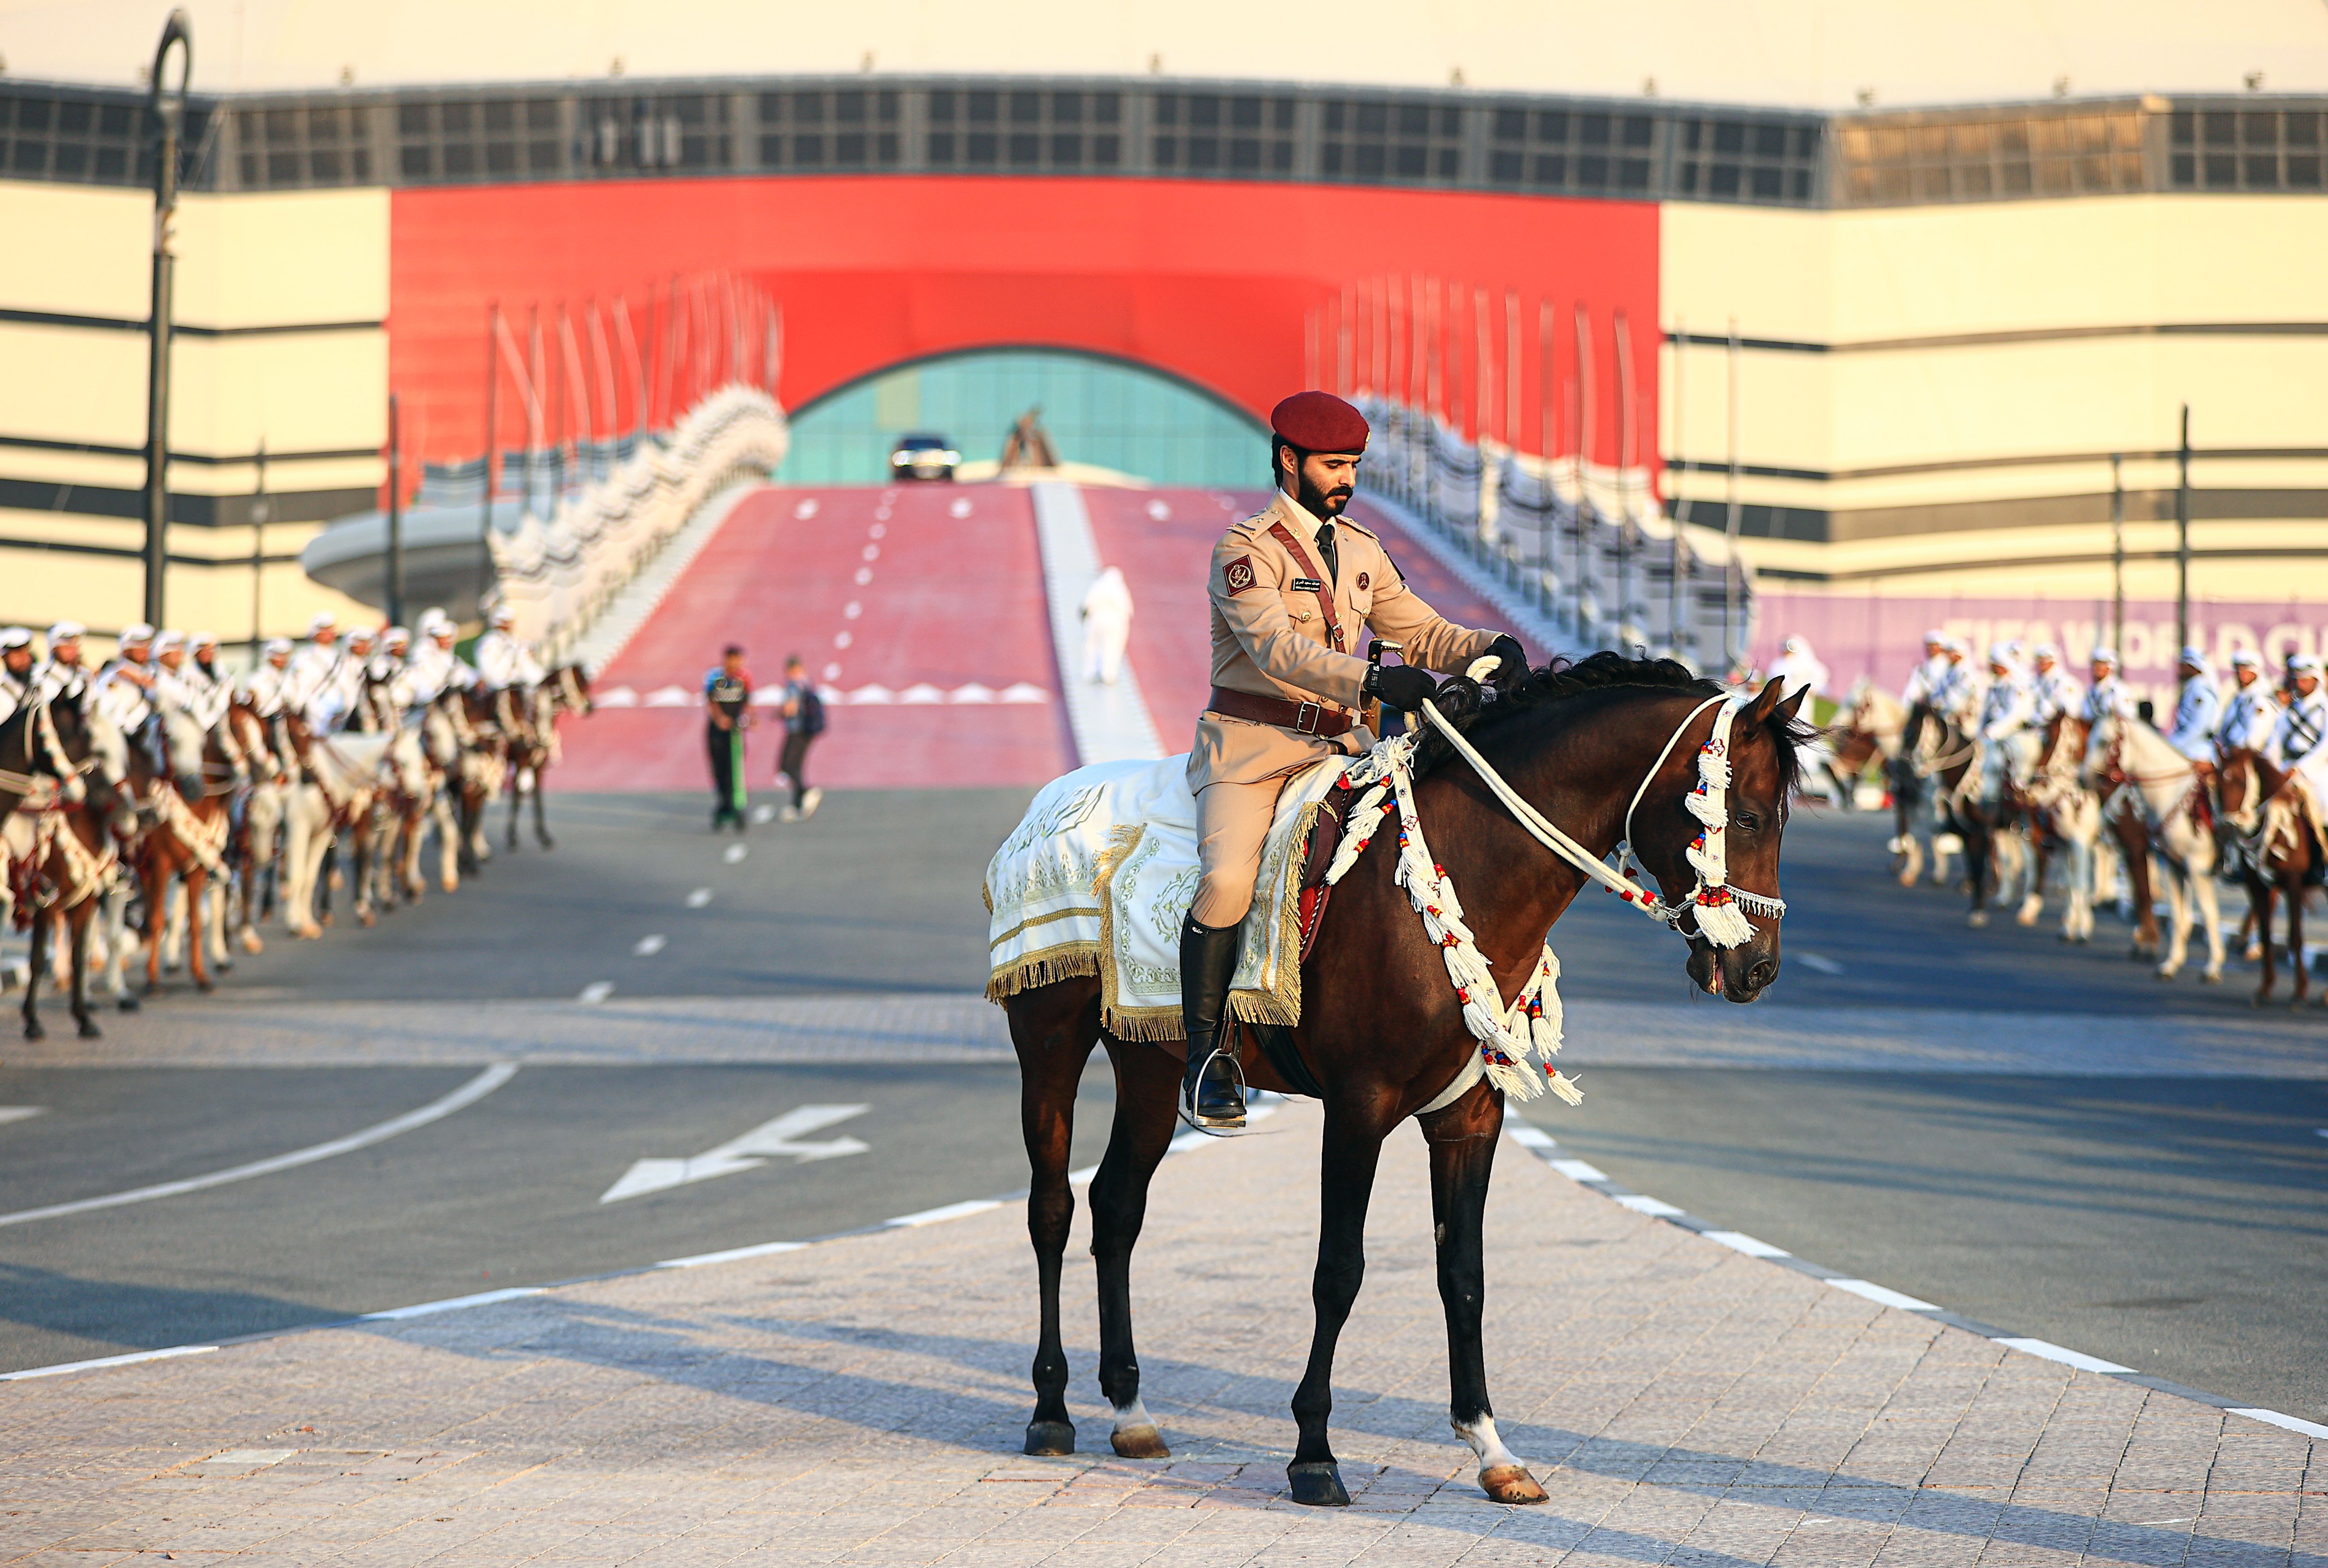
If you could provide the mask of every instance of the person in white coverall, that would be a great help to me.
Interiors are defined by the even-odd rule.
[[[1807,687],[1812,699],[1826,697],[1830,677],[1828,669],[1816,655],[1807,639],[1797,634],[1784,639],[1780,654],[1769,668],[1768,679],[1783,681],[1782,691],[1788,697]]]
[[[1080,613],[1084,623],[1084,677],[1089,681],[1115,685],[1121,671],[1133,612],[1132,599],[1121,568],[1110,566],[1098,575],[1083,598]]]

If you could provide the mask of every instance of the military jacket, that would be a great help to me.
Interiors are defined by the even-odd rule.
[[[1402,662],[1442,673],[1454,673],[1485,653],[1497,634],[1449,624],[1410,589],[1375,534],[1344,518],[1334,522],[1338,568],[1328,583],[1316,538],[1318,523],[1293,500],[1281,493],[1264,512],[1228,529],[1214,549],[1209,575],[1213,686],[1233,690],[1330,705],[1329,711],[1357,709],[1367,671],[1360,631],[1402,643]],[[1248,784],[1289,775],[1328,756],[1360,754],[1376,738],[1362,724],[1332,739],[1207,711],[1200,716],[1187,769],[1192,792],[1216,783]],[[1343,645],[1336,647],[1319,599],[1320,584],[1331,599]],[[1271,530],[1278,523],[1293,538],[1294,549]]]

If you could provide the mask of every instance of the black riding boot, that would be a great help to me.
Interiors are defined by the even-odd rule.
[[[1213,1056],[1216,1046],[1223,1046],[1222,1033],[1230,984],[1238,962],[1240,927],[1209,928],[1188,917],[1180,938],[1180,963],[1187,1054],[1181,1099],[1181,1115],[1198,1127],[1240,1128],[1245,1124],[1245,1109],[1235,1065],[1235,1036],[1232,1029],[1222,1058]]]

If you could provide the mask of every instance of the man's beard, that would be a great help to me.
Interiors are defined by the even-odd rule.
[[[1303,509],[1320,520],[1330,520],[1340,516],[1352,495],[1351,487],[1340,486],[1321,493],[1305,476],[1300,484],[1298,499]]]

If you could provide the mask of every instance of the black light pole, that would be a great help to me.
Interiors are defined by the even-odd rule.
[[[389,399],[389,465],[388,484],[386,612],[390,625],[404,625],[404,584],[403,519],[400,478],[400,427],[399,399],[392,392]]]
[[[2178,482],[2176,509],[2177,534],[2177,647],[2190,646],[2189,598],[2191,485],[2190,481],[2191,446],[2190,439],[2190,410],[2187,403],[2182,406],[2178,464]]]
[[[180,137],[191,68],[191,31],[187,14],[181,8],[169,14],[154,58],[148,107],[157,127],[149,333],[149,388],[146,453],[144,616],[154,626],[164,624],[167,521],[166,455],[174,279],[173,228],[177,200]],[[165,61],[174,44],[180,46],[181,71],[174,94],[164,92]]]

